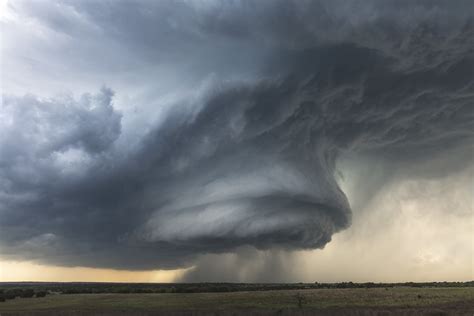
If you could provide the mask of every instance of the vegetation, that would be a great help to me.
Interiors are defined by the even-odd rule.
[[[306,302],[306,297],[300,292],[298,292],[295,296],[297,304],[298,307],[300,308],[304,307],[303,306]]]
[[[293,315],[310,310],[331,309],[363,309],[372,308],[392,309],[397,308],[408,309],[411,314],[428,313],[427,308],[435,306],[434,312],[462,308],[461,313],[474,314],[474,282],[397,283],[311,283],[277,284],[215,283],[142,284],[136,283],[46,283],[24,282],[22,283],[0,283],[0,315],[24,313],[30,315],[39,312],[53,315],[57,313],[62,315],[67,311],[73,310],[79,313],[98,312],[107,314],[116,312],[141,315],[175,312],[179,315],[180,311],[207,311],[240,311],[231,315],[244,315],[256,314],[260,311],[273,312],[278,311],[282,315]]]
[[[43,297],[48,293],[71,294],[82,294],[119,293],[123,294],[134,293],[142,294],[163,293],[203,293],[255,291],[285,290],[320,289],[383,288],[405,287],[416,288],[439,288],[474,287],[474,281],[468,282],[457,282],[401,283],[355,283],[351,282],[333,283],[250,283],[83,283],[79,282],[67,283],[27,282],[8,282],[0,283],[0,295],[7,299],[12,299],[16,297]]]
[[[18,287],[14,287],[12,288],[6,287],[6,289],[0,289],[0,302],[4,302],[7,300],[11,300],[17,298],[17,297],[22,298],[42,297],[46,296],[48,292],[44,290],[41,290],[35,289],[28,287],[24,288]]]
[[[407,314],[424,314],[431,307],[435,307],[434,311],[449,311],[458,310],[467,315],[471,315],[474,311],[474,287],[389,287],[385,288],[348,288],[312,289],[239,292],[211,293],[170,293],[148,294],[80,294],[62,295],[52,293],[43,298],[18,298],[0,304],[0,315],[14,315],[23,313],[30,315],[39,312],[43,315],[67,315],[66,312],[73,311],[78,315],[93,313],[104,315],[130,315],[156,315],[160,312],[167,315],[185,315],[180,312],[191,311],[197,315],[203,315],[210,311],[215,315],[248,315],[271,311],[278,312],[283,315],[293,315],[307,311],[322,310],[339,311],[356,310],[360,311],[401,310]]]

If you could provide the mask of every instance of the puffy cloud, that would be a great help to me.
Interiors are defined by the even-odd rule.
[[[123,120],[128,128],[121,129],[121,116],[112,105],[112,92],[105,88],[95,96],[51,98],[5,96],[0,113],[0,216],[2,257],[31,259],[61,265],[75,265],[134,269],[179,267],[189,265],[198,254],[227,252],[245,245],[260,248],[308,249],[324,247],[334,233],[348,227],[352,221],[349,204],[335,177],[337,159],[354,155],[390,161],[394,174],[415,162],[424,161],[435,167],[436,160],[451,161],[444,154],[460,155],[460,165],[469,163],[467,152],[474,141],[474,83],[472,73],[474,66],[472,19],[461,4],[448,8],[441,2],[404,4],[396,11],[393,3],[368,2],[362,6],[356,2],[180,2],[175,4],[139,2],[132,6],[127,2],[64,2],[53,8],[50,4],[16,5],[17,14],[31,17],[46,27],[76,38],[83,32],[76,31],[86,26],[90,31],[84,39],[100,47],[95,32],[132,51],[121,54],[104,47],[115,61],[129,53],[145,63],[170,63],[185,86],[196,88],[201,80],[208,82],[192,98],[190,93],[180,94],[160,110],[161,118],[142,128],[131,118],[134,114],[125,107]],[[105,58],[100,53],[87,51],[92,64]],[[151,115],[157,109],[145,107],[144,116]],[[434,168],[427,168],[419,174],[434,174]],[[72,13],[77,20],[63,19]],[[135,62],[122,66],[132,69]]]

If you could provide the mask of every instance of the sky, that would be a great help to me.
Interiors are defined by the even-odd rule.
[[[247,282],[333,282],[468,281],[474,278],[474,1],[306,1],[120,0],[116,1],[74,0],[1,0],[0,4],[1,42],[0,165],[0,281]]]

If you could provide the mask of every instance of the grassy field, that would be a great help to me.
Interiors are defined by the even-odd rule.
[[[352,289],[324,289],[290,290],[222,293],[122,294],[93,294],[49,295],[43,298],[19,298],[0,303],[0,315],[14,315],[18,314],[29,315],[39,314],[50,315],[82,315],[89,314],[106,315],[129,314],[138,315],[159,314],[186,315],[190,314],[203,315],[212,311],[213,315],[226,314],[232,315],[269,314],[275,313],[288,315],[295,314],[311,315],[318,312],[330,314],[339,314],[343,312],[358,311],[357,315],[366,313],[371,314],[384,310],[390,314],[404,311],[416,314],[434,310],[443,314],[457,314],[474,315],[474,288],[421,288],[396,287],[392,288]]]

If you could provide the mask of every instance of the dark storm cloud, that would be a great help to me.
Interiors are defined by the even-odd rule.
[[[130,48],[137,57],[175,64],[185,61],[194,66],[184,76],[199,78],[215,71],[217,77],[196,100],[183,98],[170,106],[160,123],[143,132],[139,142],[127,143],[127,134],[121,133],[121,115],[113,107],[111,90],[104,88],[95,96],[86,95],[77,101],[71,98],[43,99],[32,96],[4,98],[0,114],[0,215],[2,257],[29,259],[56,264],[135,269],[188,266],[197,254],[225,252],[247,244],[259,248],[307,249],[324,247],[334,233],[351,225],[351,210],[334,177],[336,161],[342,154],[354,152],[395,161],[399,167],[421,159],[430,161],[448,152],[465,157],[461,161],[468,162],[467,149],[473,144],[474,130],[474,70],[472,2],[461,2],[448,6],[446,2],[319,2],[313,1],[249,2],[75,2],[51,6],[20,4],[16,9],[73,38],[80,36],[83,25]],[[243,76],[233,80],[221,80],[234,71]],[[80,23],[73,24],[65,15],[75,16]]]

